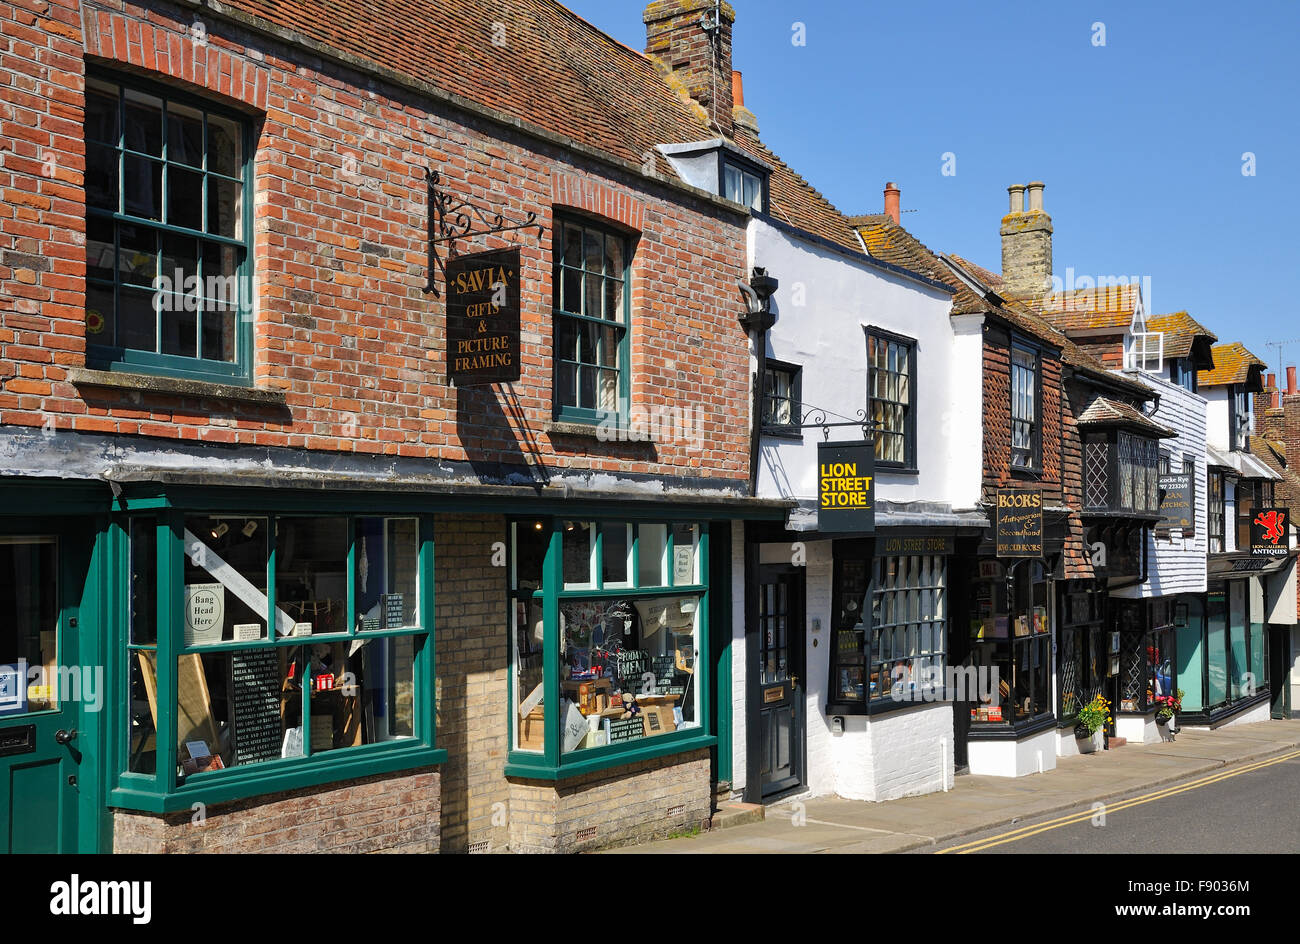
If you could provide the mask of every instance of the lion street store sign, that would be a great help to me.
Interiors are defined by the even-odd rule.
[[[872,533],[875,528],[874,505],[874,445],[868,442],[823,443],[818,443],[818,530],[824,532],[849,533]]]
[[[520,376],[520,251],[512,248],[451,258],[447,265],[447,312],[448,374],[452,384],[463,386],[518,381]]]
[[[1043,515],[1041,490],[998,489],[996,495],[996,556],[1011,558],[1038,558],[1043,556]]]
[[[1256,508],[1250,523],[1250,553],[1254,556],[1286,556],[1289,552],[1288,532],[1290,524],[1289,509],[1281,508]]]

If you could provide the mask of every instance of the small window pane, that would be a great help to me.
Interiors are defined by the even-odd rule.
[[[184,645],[199,646],[266,638],[268,603],[266,595],[268,562],[267,549],[267,519],[235,515],[189,516],[185,519],[184,548],[185,552],[183,617]],[[277,607],[284,608],[284,602],[277,596]]]
[[[86,99],[85,132],[88,140],[100,142],[113,146],[119,143],[119,91],[117,86],[91,79],[86,81]]]
[[[545,557],[550,542],[551,532],[546,519],[514,523],[514,570],[512,587],[516,589],[536,590],[542,587],[542,576]]]
[[[594,548],[594,526],[591,522],[567,521],[563,524],[562,540],[563,554],[563,577],[566,588],[577,586],[582,587],[592,586],[592,560]]]
[[[130,600],[129,623],[130,643],[134,645],[155,645],[157,640],[157,616],[158,610],[157,587],[157,541],[155,520],[148,518],[132,518],[130,525]]]
[[[197,343],[198,316],[195,299],[191,296],[185,297],[169,294],[160,294],[155,297],[155,302],[159,307],[159,322],[161,330],[161,353],[195,358],[198,354]]]
[[[124,208],[127,214],[151,220],[162,220],[162,162],[128,154],[124,158],[123,176],[125,197]]]
[[[88,143],[86,156],[87,166],[85,178],[88,207],[117,212],[119,208],[119,181],[118,152],[104,145]]]
[[[601,525],[601,559],[602,579],[605,585],[629,583],[628,561],[631,543],[631,526],[624,523],[606,523]]]
[[[637,526],[638,536],[638,582],[641,587],[667,586],[665,559],[667,547],[667,526],[663,524],[641,524]]]
[[[203,184],[203,173],[170,165],[167,172],[167,221],[170,225],[198,230],[202,228]],[[228,186],[237,188],[238,185],[223,182]]]
[[[114,225],[111,220],[107,220],[101,217],[88,217],[86,250],[87,262],[87,279],[99,279],[112,282],[114,275],[113,271],[114,261]]]
[[[187,106],[171,103],[167,109],[167,161],[181,163],[198,168],[203,167],[203,116],[201,112]]]
[[[582,264],[582,231],[578,228],[566,224],[563,228],[563,261],[565,265],[575,268],[580,268]]]
[[[698,526],[674,524],[672,528],[673,538],[673,584],[678,586],[698,583],[697,562]]]
[[[205,359],[231,363],[236,360],[237,350],[236,321],[237,310],[234,306],[205,300],[202,304],[202,345],[201,356]]]
[[[241,177],[244,163],[242,149],[242,131],[240,125],[229,119],[208,113],[208,169],[232,177]]]
[[[287,617],[294,635],[317,635],[346,631],[348,531],[347,520],[343,518],[280,518],[277,524],[276,605]],[[285,616],[277,615],[277,623],[285,621]]]
[[[156,157],[162,157],[162,102],[158,97],[127,88],[125,95],[125,144],[128,149]]]
[[[355,591],[355,611],[358,630],[380,630],[419,626],[418,575],[419,540],[417,518],[360,518],[355,523],[356,557]]]
[[[206,231],[221,236],[238,239],[243,238],[242,225],[242,185],[236,182],[208,177],[208,202]]]
[[[116,346],[134,350],[157,351],[157,312],[155,308],[155,293],[150,290],[137,289],[124,286],[119,289],[119,303],[116,315]]]
[[[743,202],[743,187],[740,170],[736,167],[727,164],[724,168],[724,196],[735,202]]]

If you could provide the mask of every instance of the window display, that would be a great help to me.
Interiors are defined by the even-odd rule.
[[[1058,650],[1060,704],[1058,717],[1063,723],[1072,720],[1081,708],[1100,694],[1105,694],[1104,687],[1108,668],[1107,641],[1104,624],[1107,593],[1087,580],[1068,583],[1061,596],[1061,621]]]
[[[1009,565],[1007,578],[985,578],[976,582],[973,589],[976,609],[971,626],[972,641],[971,664],[986,671],[990,691],[981,693],[977,704],[970,709],[972,722],[1011,723],[1028,721],[1051,714],[1051,627],[1047,602],[1047,576],[1042,563],[1036,560],[1023,560]],[[991,690],[996,677],[997,690]]]
[[[944,697],[947,639],[946,559],[939,555],[911,555],[871,558],[837,550],[832,601],[831,692],[829,702],[833,711],[849,713],[870,703],[933,701]]]
[[[545,753],[548,723],[557,731],[560,756],[701,727],[698,664],[706,597],[704,586],[704,529],[698,524],[637,523],[540,519],[511,523],[512,554],[511,597],[513,682],[513,750],[536,755]],[[556,646],[558,679],[546,678],[544,653],[549,645]],[[548,685],[558,706],[548,710]],[[549,586],[548,572],[560,578]]]
[[[159,594],[157,555],[171,531],[149,516],[131,519],[129,531],[132,589],[131,634],[127,657],[131,700],[128,772],[155,774],[161,720],[174,719],[177,783],[194,774],[317,755],[363,745],[416,738],[420,654],[428,639],[421,607],[421,524],[419,518],[284,517],[192,514],[184,517],[182,585],[177,588],[175,632],[167,649],[177,654],[165,668],[175,673],[175,702],[162,713],[159,646],[150,621]]]

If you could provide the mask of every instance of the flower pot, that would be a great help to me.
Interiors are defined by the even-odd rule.
[[[1076,728],[1076,735],[1079,752],[1082,754],[1088,754],[1102,750],[1104,746],[1104,739],[1105,735],[1103,729],[1099,729],[1088,736],[1084,731],[1082,737],[1080,730]]]

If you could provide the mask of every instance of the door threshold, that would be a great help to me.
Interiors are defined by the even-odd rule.
[[[765,806],[775,805],[779,803],[797,799],[801,797],[810,795],[810,791],[806,785],[801,784],[763,798],[759,801]]]

